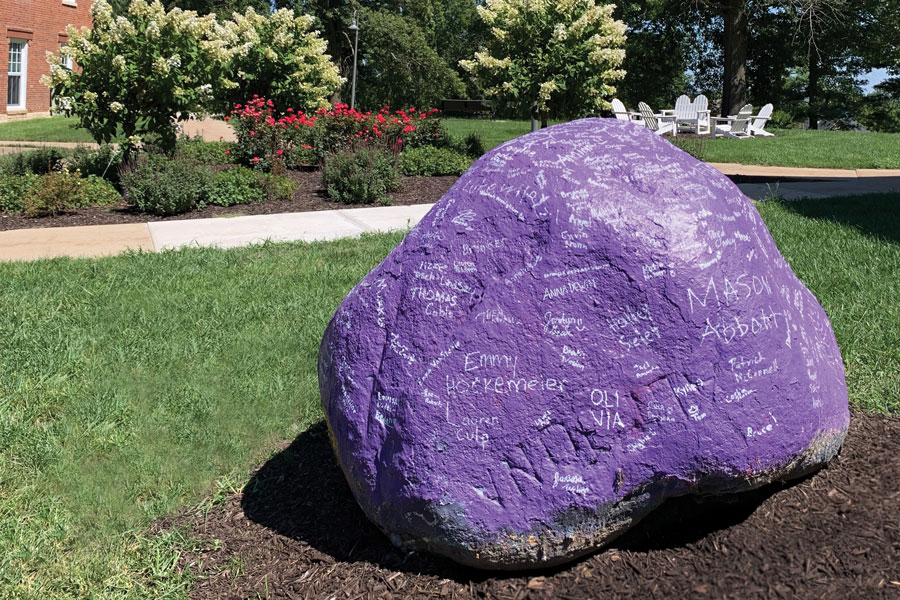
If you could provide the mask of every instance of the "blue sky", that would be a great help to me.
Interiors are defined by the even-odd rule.
[[[886,69],[876,69],[868,73],[868,83],[863,86],[864,90],[867,92],[871,92],[874,86],[887,78],[888,74]]]

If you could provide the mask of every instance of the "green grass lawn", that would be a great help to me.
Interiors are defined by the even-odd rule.
[[[705,160],[712,162],[733,162],[756,165],[837,168],[889,168],[900,169],[900,134],[789,130],[778,130],[774,138],[757,138],[748,140],[704,139]],[[89,143],[93,141],[87,131],[75,127],[76,119],[63,117],[52,117],[0,123],[0,141],[49,141]],[[529,132],[531,121],[446,118],[441,120],[453,135],[462,137],[474,131],[481,135],[487,150],[504,142]]]
[[[900,169],[900,134],[794,130],[776,130],[776,137],[739,140],[720,138],[712,139],[704,138],[702,143],[705,154],[704,160],[711,162],[730,162],[754,165],[858,169],[856,168],[885,168]],[[531,121],[492,121],[485,119],[446,118],[442,120],[450,132],[460,137],[475,131],[482,136],[487,150],[504,142],[529,132]]]
[[[324,326],[345,293],[402,239],[402,234],[384,234],[327,243],[269,245],[235,250],[193,249],[157,254],[133,254],[97,260],[61,259],[0,265],[0,505],[0,598],[184,598],[191,580],[173,569],[179,549],[193,544],[179,532],[153,533],[146,528],[156,519],[190,506],[207,505],[245,483],[248,470],[321,417],[316,377],[316,354]],[[900,213],[900,194],[758,205],[788,261],[822,302],[831,317],[845,360],[851,402],[856,409],[900,413]]]
[[[793,130],[774,130],[775,137],[740,140],[721,138],[704,140],[706,162],[732,162],[753,165],[855,169],[900,169],[900,134],[894,133]]]
[[[93,143],[93,139],[88,131],[77,127],[77,119],[60,116],[45,118],[38,118],[0,123],[0,141],[33,141],[60,142]]]

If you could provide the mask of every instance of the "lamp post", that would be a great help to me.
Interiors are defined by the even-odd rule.
[[[349,29],[355,33],[354,48],[354,52],[353,56],[354,60],[353,69],[352,82],[351,101],[350,108],[354,110],[355,106],[356,80],[357,72],[357,59],[358,45],[359,27],[357,21],[357,11],[354,10],[353,20],[349,28]]]

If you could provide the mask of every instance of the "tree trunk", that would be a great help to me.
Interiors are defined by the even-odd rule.
[[[809,59],[809,73],[807,90],[808,102],[808,109],[809,129],[818,129],[819,111],[819,93],[820,71],[818,57],[815,52],[811,49]]]
[[[722,116],[736,115],[747,102],[746,67],[749,39],[747,7],[744,0],[727,0],[722,13],[724,21],[724,64],[723,91],[721,111]]]
[[[547,127],[548,125],[548,112],[545,111],[540,113],[541,125],[542,129]]]
[[[343,77],[347,77],[346,71],[343,58],[341,54],[342,44],[342,34],[340,28],[340,21],[336,17],[332,18],[323,18],[324,35],[327,45],[327,50],[330,55],[333,62],[338,66],[339,74]],[[342,101],[341,86],[337,86],[330,100],[333,105]]]

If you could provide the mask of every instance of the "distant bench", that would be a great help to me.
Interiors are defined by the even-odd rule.
[[[444,99],[440,101],[440,109],[444,115],[451,115],[455,114],[464,115],[471,115],[490,116],[492,112],[491,106],[487,100],[480,99],[476,100],[460,99]]]

